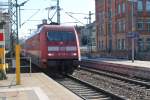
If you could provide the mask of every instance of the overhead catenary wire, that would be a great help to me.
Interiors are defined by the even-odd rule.
[[[67,12],[66,12],[63,10],[65,13],[66,14],[78,22],[84,25],[85,25],[85,24],[81,22],[81,21],[74,17],[70,14]]]
[[[88,15],[90,14],[82,13],[76,13],[72,12],[68,12],[66,13],[75,14],[80,14],[84,15]]]
[[[41,10],[39,8],[35,13],[30,16],[26,21],[21,24],[22,26],[33,17],[37,14],[39,14],[37,13]]]

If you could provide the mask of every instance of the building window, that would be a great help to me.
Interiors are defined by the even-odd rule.
[[[108,12],[108,17],[111,18],[112,16],[112,9],[109,9]]]
[[[109,36],[112,36],[112,23],[108,23],[108,32]]]
[[[150,11],[150,0],[147,0],[146,3],[146,11]]]
[[[101,49],[101,41],[99,41],[99,45],[98,48]]]
[[[104,33],[103,25],[100,25],[99,28],[99,35],[103,35]]]
[[[112,50],[112,40],[109,40],[109,45],[108,52],[110,53]]]
[[[125,13],[125,3],[123,3],[122,6],[122,13]]]
[[[140,52],[144,51],[144,40],[142,39],[138,39],[138,51]]]
[[[139,11],[143,11],[143,0],[138,0],[137,5],[137,10]]]
[[[103,29],[104,25],[104,12],[100,12],[99,15],[99,34],[102,35],[104,34],[104,27]]]
[[[104,44],[103,40],[101,41],[99,41],[99,47],[102,51],[104,48]]]
[[[120,50],[125,50],[125,39],[118,39],[117,42],[117,49]]]
[[[125,48],[125,39],[122,39],[121,43],[122,41],[121,46],[122,50],[126,49]]]
[[[150,38],[147,38],[146,41],[147,47],[147,51],[150,51]]]
[[[125,33],[126,24],[124,19],[122,22],[122,29]]]
[[[121,21],[118,21],[118,27],[117,25],[118,31],[119,32],[121,32]]]
[[[101,48],[104,49],[104,43],[102,39],[102,43]]]
[[[137,30],[143,30],[144,28],[144,23],[142,21],[138,21],[140,22],[137,22]]]
[[[117,49],[120,50],[121,48],[121,40],[119,38],[117,41]]]
[[[150,32],[150,22],[148,23],[147,24],[147,31]]]
[[[100,12],[99,15],[99,22],[100,24],[103,23],[103,12]]]
[[[108,0],[108,4],[112,4],[112,0]]]
[[[118,5],[118,14],[122,13],[121,12],[121,7],[119,3]]]
[[[117,31],[120,32],[124,32],[126,27],[126,24],[124,19],[120,20],[118,20],[117,23]]]

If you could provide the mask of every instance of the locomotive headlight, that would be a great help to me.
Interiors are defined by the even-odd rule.
[[[77,53],[73,53],[73,56],[77,56]]]
[[[48,56],[54,56],[54,54],[52,53],[48,53]]]

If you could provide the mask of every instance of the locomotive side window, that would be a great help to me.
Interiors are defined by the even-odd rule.
[[[47,33],[48,41],[74,41],[75,39],[75,34],[72,32],[49,32]]]

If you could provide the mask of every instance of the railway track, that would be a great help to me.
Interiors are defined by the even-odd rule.
[[[139,80],[144,82],[148,82],[148,80],[150,84],[150,78],[149,69],[145,67],[144,69],[144,67],[140,67],[131,65],[121,64],[105,62],[99,60],[93,59],[95,60],[89,59],[83,59],[82,61],[78,62],[76,61],[77,64],[81,64],[79,65],[85,67],[94,68],[100,70],[107,71],[107,72],[119,74],[119,75],[124,76],[132,77],[133,79],[133,76],[135,80]]]
[[[93,86],[90,84],[84,81],[82,81],[72,76],[67,76],[67,77],[55,80],[62,85],[74,93],[82,98],[82,99],[87,100],[126,100],[126,99],[115,94],[113,94],[109,92],[94,86]]]
[[[150,96],[150,85],[148,81],[144,81],[144,79],[136,79],[134,76],[134,78],[121,75],[114,73],[103,71],[102,71],[95,69],[81,67],[80,69],[75,71],[73,75],[74,76],[87,82],[88,82],[93,85],[97,87],[102,88],[105,90],[110,91],[112,93],[120,95],[132,100],[149,100]]]
[[[107,72],[108,71],[102,71],[94,69],[82,67],[79,69],[84,70],[85,70],[96,74],[105,76],[117,79],[118,80],[120,80],[126,83],[133,84],[131,85],[135,84],[133,85],[140,87],[144,87],[148,89],[150,89],[150,81],[149,81],[145,79],[141,79],[136,77],[137,78],[133,77],[135,78],[127,77],[123,76],[119,74]]]

